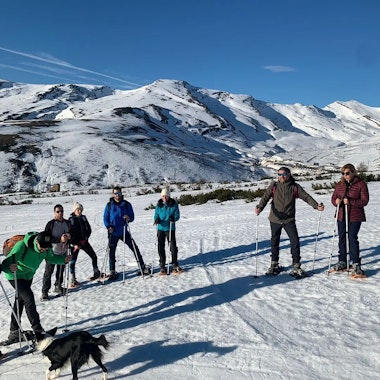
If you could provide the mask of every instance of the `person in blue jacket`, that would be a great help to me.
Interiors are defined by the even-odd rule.
[[[146,267],[138,247],[134,240],[132,239],[127,227],[129,222],[130,223],[134,221],[134,212],[131,203],[127,201],[123,198],[122,189],[118,186],[113,187],[113,196],[107,204],[104,210],[104,217],[103,215],[104,224],[108,231],[109,245],[109,266],[110,274],[109,279],[113,280],[118,278],[118,274],[115,269],[116,258],[115,254],[118,241],[121,240],[127,245],[134,254],[140,270],[140,274],[146,275],[150,274],[150,269]]]
[[[170,250],[172,258],[172,273],[177,274],[182,273],[183,269],[178,264],[178,248],[176,243],[175,224],[180,218],[180,213],[178,204],[174,199],[170,197],[170,188],[163,188],[161,192],[161,197],[156,206],[154,216],[154,224],[157,226],[158,249],[160,269],[160,275],[168,274],[165,268],[166,259],[165,246],[166,239],[170,244]]]

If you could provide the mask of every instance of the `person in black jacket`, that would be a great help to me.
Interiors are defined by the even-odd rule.
[[[85,215],[82,214],[83,210],[83,205],[77,202],[75,202],[73,206],[73,211],[69,218],[69,221],[71,225],[71,241],[72,247],[71,251],[72,255],[72,259],[70,262],[70,278],[69,287],[75,287],[81,284],[76,280],[75,267],[79,251],[81,248],[92,260],[93,273],[94,273],[90,280],[94,280],[100,277],[100,273],[97,262],[97,256],[93,248],[88,241],[92,231],[91,227]]]
[[[60,256],[67,256],[71,237],[70,231],[71,227],[69,221],[63,218],[64,210],[62,204],[56,204],[54,207],[54,218],[47,223],[44,230],[52,236],[52,245],[54,254]],[[54,292],[64,295],[64,290],[62,286],[64,279],[64,273],[65,265],[56,265],[46,261],[43,279],[41,301],[45,301],[49,300],[48,293],[51,287],[51,278],[56,266],[55,285]]]

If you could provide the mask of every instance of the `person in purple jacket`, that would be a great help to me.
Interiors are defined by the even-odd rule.
[[[150,275],[150,269],[146,267],[138,246],[132,238],[127,228],[128,224],[134,221],[134,212],[131,203],[124,199],[121,188],[118,186],[113,187],[113,197],[111,197],[104,210],[103,220],[108,232],[109,246],[109,266],[110,274],[109,279],[114,280],[118,278],[118,274],[115,268],[116,259],[115,254],[118,241],[121,240],[127,245],[134,254],[139,267],[143,275]]]
[[[337,220],[339,241],[338,244],[339,249],[338,262],[333,269],[337,271],[343,271],[347,269],[347,254],[349,253],[353,269],[353,274],[359,276],[363,276],[364,272],[361,267],[361,262],[359,246],[358,235],[361,225],[366,219],[364,208],[369,203],[369,194],[367,185],[362,179],[358,177],[354,165],[350,164],[345,164],[341,170],[342,177],[336,185],[333,193],[331,199],[332,204],[337,208]],[[349,252],[347,252],[347,243],[346,238],[348,234],[348,246]],[[348,231],[346,231],[346,222],[348,226]]]

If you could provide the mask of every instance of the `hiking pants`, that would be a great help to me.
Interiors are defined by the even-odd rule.
[[[177,267],[178,263],[178,248],[176,244],[176,239],[175,230],[167,231],[157,230],[158,244],[158,248],[159,260],[160,268],[164,268],[165,266],[166,260],[165,245],[166,239],[169,243],[169,237],[170,239],[170,250],[172,258],[172,265]]]
[[[123,241],[123,236],[117,236],[111,235],[109,238],[109,268],[110,272],[115,270],[116,255],[116,249],[118,241],[121,240]],[[141,266],[142,269],[144,269],[145,265],[141,254],[138,247],[133,239],[132,240],[130,235],[126,230],[125,237],[125,243],[133,253],[137,263]]]
[[[31,289],[32,281],[34,280],[17,279],[18,296],[19,312],[20,322],[24,306],[28,318],[32,328],[34,332],[42,332],[43,330],[40,322],[40,318],[36,308],[35,300],[34,295]],[[15,300],[13,307],[14,313],[12,313],[10,327],[10,331],[15,331],[19,330],[19,326],[14,315],[17,315],[17,297]],[[8,280],[14,289],[15,287],[15,280]]]
[[[43,293],[47,294],[49,291],[51,287],[51,278],[53,274],[55,267],[57,267],[55,276],[56,280],[55,281],[55,285],[62,286],[62,285],[64,278],[64,273],[65,265],[58,265],[50,263],[46,261],[44,274],[43,277],[42,293]]]
[[[270,222],[271,230],[271,257],[272,261],[279,261],[279,250],[280,238],[282,229],[283,227],[288,236],[290,241],[291,252],[293,264],[299,263],[301,258],[300,255],[300,248],[299,237],[295,221],[293,221],[285,224],[281,224]]]
[[[348,226],[349,252],[352,263],[360,263],[360,257],[358,235],[361,226],[361,222],[349,222]],[[346,225],[345,221],[337,221],[338,226],[339,244],[338,242],[339,250],[339,261],[346,261],[347,257],[346,232]]]

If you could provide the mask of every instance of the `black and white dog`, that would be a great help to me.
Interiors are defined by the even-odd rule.
[[[97,338],[85,331],[79,331],[60,338],[47,337],[39,342],[37,347],[40,352],[49,359],[51,364],[46,373],[46,380],[54,379],[58,377],[62,367],[63,367],[70,362],[73,378],[73,380],[78,380],[78,371],[82,365],[88,362],[91,356],[94,360],[103,371],[103,380],[108,380],[108,373],[107,368],[103,365],[102,360],[103,354],[99,346],[103,346],[106,350],[108,348],[109,344],[104,335]]]

